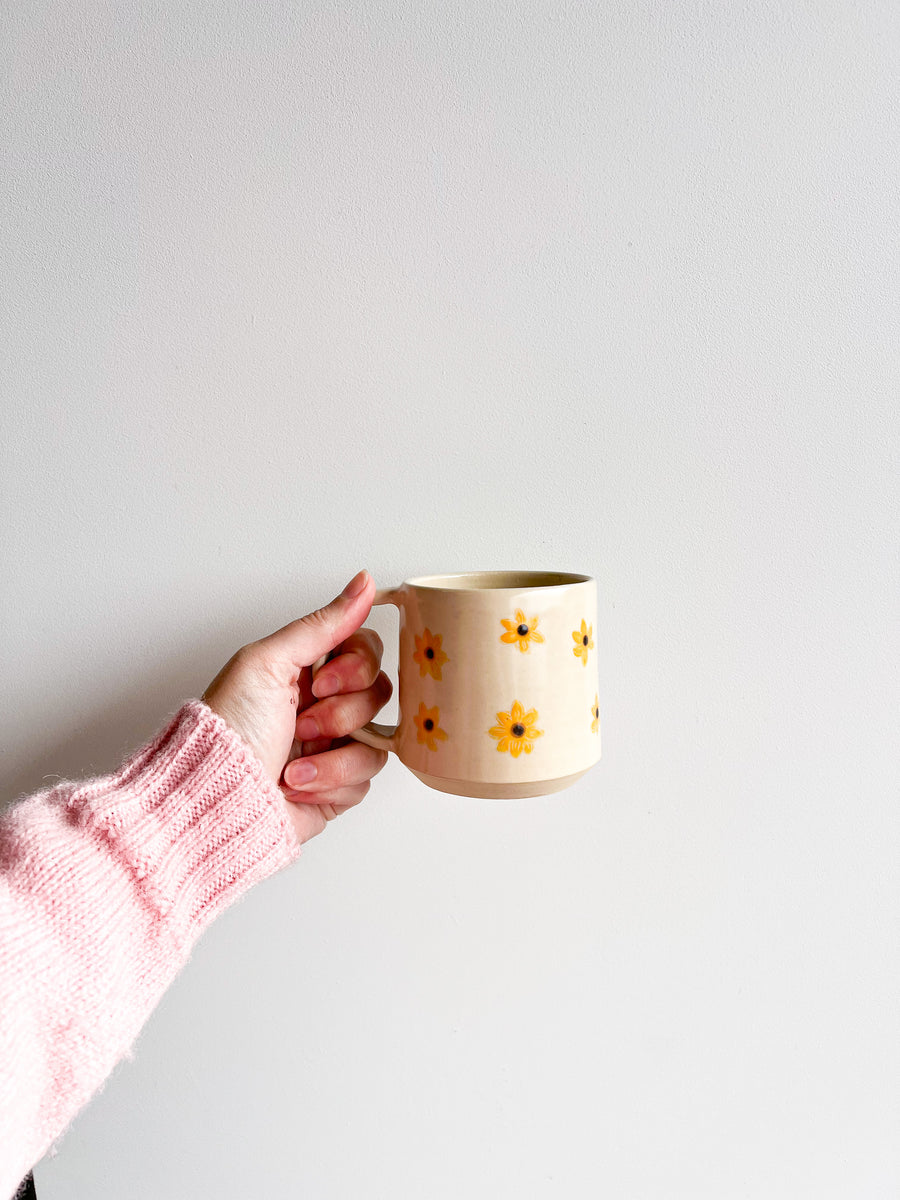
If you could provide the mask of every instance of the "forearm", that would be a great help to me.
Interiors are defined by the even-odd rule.
[[[200,701],[186,704],[156,740],[132,755],[115,775],[80,783],[66,783],[15,804],[0,823],[0,1196],[6,1196],[120,1061],[205,927],[247,888],[295,859],[300,849],[287,823],[278,790],[240,738]]]

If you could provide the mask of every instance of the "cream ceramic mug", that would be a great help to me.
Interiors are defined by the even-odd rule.
[[[399,723],[394,727],[371,723],[352,736],[370,746],[395,752],[403,764],[428,786],[452,794],[488,798],[517,798],[547,794],[570,786],[600,759],[598,680],[594,634],[596,623],[596,583],[589,576],[541,572],[491,572],[420,577],[376,594],[374,604],[394,604],[400,612],[399,661]]]

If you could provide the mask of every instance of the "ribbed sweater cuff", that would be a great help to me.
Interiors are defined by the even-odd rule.
[[[187,948],[213,919],[249,887],[295,860],[301,849],[285,815],[283,797],[254,754],[231,727],[199,699],[186,702],[165,729],[150,743],[133,754],[116,774],[75,789],[66,802],[74,817],[107,839],[116,856],[130,868],[149,906],[165,921],[173,938]]]

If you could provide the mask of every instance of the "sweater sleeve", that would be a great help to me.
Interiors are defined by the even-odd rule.
[[[62,783],[13,804],[0,819],[0,1197],[8,1196],[124,1056],[206,926],[249,887],[293,861],[301,851],[285,814],[280,791],[239,736],[200,700],[188,701],[155,739],[129,757],[116,774],[87,781]]]

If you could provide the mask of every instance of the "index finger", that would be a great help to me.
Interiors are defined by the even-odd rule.
[[[363,628],[355,632],[336,648],[332,656],[320,669],[312,683],[312,693],[318,699],[341,693],[362,691],[370,687],[378,677],[383,651],[383,641],[373,629]]]

